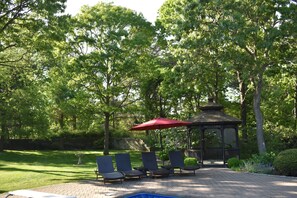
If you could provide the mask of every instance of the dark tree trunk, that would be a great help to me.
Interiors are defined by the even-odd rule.
[[[295,125],[294,127],[296,132],[297,128],[297,76],[295,76],[295,91],[294,106],[294,111]]]
[[[261,96],[262,88],[263,76],[262,74],[258,74],[258,80],[255,84],[254,103],[254,110],[256,121],[257,140],[258,148],[260,154],[265,153],[266,151],[266,147],[264,138],[263,121],[263,117],[260,106],[261,104]]]
[[[215,103],[219,103],[218,99],[219,101],[219,76],[218,69],[216,69],[215,74],[215,85],[214,89],[215,87],[214,94],[214,99]],[[219,67],[217,64],[217,68]]]
[[[242,129],[243,141],[247,142],[248,140],[247,125],[247,106],[246,101],[244,98],[241,102],[241,115],[242,125]]]
[[[115,129],[116,119],[115,121],[116,117],[114,112],[112,115],[112,128]]]
[[[247,110],[246,95],[247,87],[245,82],[244,84],[244,81],[241,76],[241,73],[239,72],[237,72],[237,76],[239,84],[240,96],[240,104],[241,110],[240,108],[241,113],[242,127],[242,133],[243,141],[246,142],[247,142],[248,138],[247,129]]]
[[[4,142],[2,134],[0,137],[0,151],[1,153],[4,149]]]
[[[72,124],[73,130],[76,130],[77,128],[77,116],[75,115],[73,115],[72,120]]]
[[[3,151],[4,149],[4,143],[5,143],[8,131],[7,127],[6,120],[5,112],[2,112],[1,115],[1,126],[0,141],[0,151]]]
[[[65,128],[64,127],[64,114],[62,113],[60,113],[59,118],[59,124],[61,129]]]
[[[162,107],[166,105],[162,104],[164,103],[163,100],[163,99],[160,95],[159,102],[159,106],[160,110],[159,113],[159,117],[166,117],[166,114],[164,108]]]
[[[106,112],[104,113],[105,117],[104,132],[104,155],[109,155],[109,141],[110,129],[109,131],[110,125],[110,113]]]

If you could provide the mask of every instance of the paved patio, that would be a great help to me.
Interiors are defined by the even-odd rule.
[[[196,197],[236,197],[240,198],[251,197],[275,197],[280,198],[297,197],[297,178],[295,177],[274,176],[270,175],[246,173],[241,173],[232,171],[226,168],[202,168],[196,172],[196,176],[192,175],[184,176],[172,176],[168,178],[157,179],[145,178],[138,180],[126,181],[122,183],[103,184],[103,182],[94,180],[90,181],[84,181],[47,186],[34,189],[34,190],[38,191],[75,196],[78,198],[105,198],[119,197],[128,194],[138,192],[148,192],[187,198]],[[5,197],[2,193],[1,198]]]

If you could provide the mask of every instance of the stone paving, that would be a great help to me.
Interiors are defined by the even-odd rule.
[[[269,175],[235,172],[226,168],[202,168],[196,172],[196,175],[185,175],[171,176],[167,178],[159,178],[155,179],[149,178],[143,178],[140,180],[133,180],[125,181],[122,183],[109,183],[105,184],[100,180],[93,180],[54,185],[36,188],[34,190],[38,191],[58,194],[75,196],[78,198],[105,198],[120,197],[124,195],[139,192],[146,192],[176,196],[182,198],[207,197],[221,197],[219,198],[232,197],[244,198],[251,197],[269,197],[282,198],[297,197],[297,177],[291,177]],[[1,198],[6,196],[2,193]]]

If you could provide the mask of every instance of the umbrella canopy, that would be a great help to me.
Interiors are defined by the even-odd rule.
[[[170,119],[166,118],[156,118],[154,119],[141,124],[135,126],[130,129],[131,130],[147,130],[162,129],[176,127],[182,126],[186,126],[190,124],[191,124],[191,122],[187,122],[183,121]]]

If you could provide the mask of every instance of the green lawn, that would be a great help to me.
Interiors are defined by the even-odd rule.
[[[84,154],[82,158],[83,163],[77,166],[78,158],[75,154],[79,151],[18,151],[7,150],[0,153],[0,193],[2,193],[13,190],[31,188],[53,184],[62,183],[78,180],[95,179],[94,171],[96,168],[96,157],[104,154],[100,151],[81,151],[79,152]],[[111,151],[110,155],[120,152],[130,152],[131,158],[132,166],[137,166],[141,165],[141,156],[140,152],[130,151]]]

